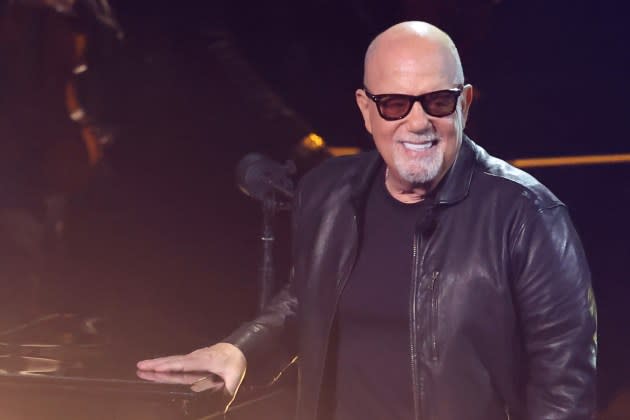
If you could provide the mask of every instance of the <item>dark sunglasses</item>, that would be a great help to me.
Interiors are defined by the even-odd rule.
[[[455,88],[431,92],[416,96],[401,94],[382,94],[376,95],[371,93],[364,87],[363,89],[368,97],[376,103],[379,114],[385,120],[392,121],[405,118],[410,112],[415,102],[418,101],[421,105],[425,113],[434,117],[444,117],[450,115],[455,111],[458,99],[463,89],[461,85]]]

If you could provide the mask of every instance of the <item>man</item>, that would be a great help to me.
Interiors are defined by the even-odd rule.
[[[245,373],[246,361],[252,365],[276,353],[283,344],[297,354],[300,372],[297,419],[357,419],[488,420],[499,419],[592,419],[595,405],[596,319],[588,267],[578,238],[564,205],[534,178],[489,155],[462,133],[473,96],[471,86],[465,84],[458,53],[451,39],[439,29],[424,22],[405,22],[387,29],[370,44],[365,57],[364,88],[356,90],[357,103],[378,151],[329,161],[303,178],[295,198],[292,281],[257,319],[241,327],[222,343],[187,354],[139,362],[141,371],[212,371],[224,379],[227,391],[234,393]]]

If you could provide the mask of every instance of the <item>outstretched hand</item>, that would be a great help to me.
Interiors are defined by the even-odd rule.
[[[137,376],[142,379],[154,382],[169,384],[175,384],[190,385],[190,389],[195,392],[218,391],[222,389],[225,390],[225,384],[223,380],[215,374],[209,373],[192,373],[170,372],[138,371]]]
[[[142,372],[171,373],[195,373],[194,377],[201,382],[202,378],[207,382],[211,376],[202,373],[211,373],[222,379],[226,390],[230,395],[234,395],[238,389],[244,377],[247,363],[244,355],[240,349],[230,343],[218,343],[209,347],[202,348],[185,355],[176,355],[141,361],[137,363],[138,376],[151,380],[156,380],[159,376],[168,379],[169,375],[148,375]],[[216,380],[211,382],[216,384]],[[192,381],[191,384],[197,381]]]

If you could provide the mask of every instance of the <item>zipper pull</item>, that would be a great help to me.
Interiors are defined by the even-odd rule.
[[[440,272],[438,271],[433,271],[431,276],[431,280],[429,283],[429,287],[427,287],[431,290],[434,290],[436,281],[439,276]]]

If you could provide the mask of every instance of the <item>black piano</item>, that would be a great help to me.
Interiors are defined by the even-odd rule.
[[[96,318],[85,318],[75,314],[52,313],[3,331],[0,340],[0,417],[4,420],[74,419],[99,420],[159,420],[228,418],[233,419],[276,419],[291,418],[294,401],[293,387],[283,384],[244,388],[225,415],[225,410],[231,399],[222,390],[194,392],[189,385],[175,383],[190,381],[183,375],[171,375],[167,383],[141,379],[136,373],[135,362],[148,354],[138,351],[130,351],[124,343],[117,342],[101,332],[105,320]]]

